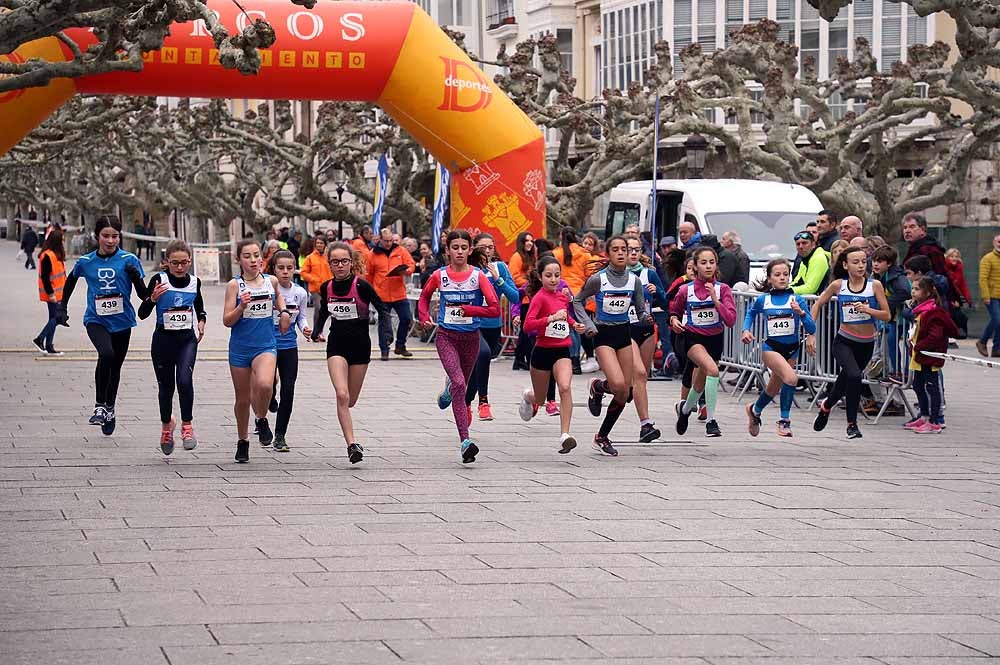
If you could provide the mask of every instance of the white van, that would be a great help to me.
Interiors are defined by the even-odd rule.
[[[611,190],[605,229],[607,238],[620,233],[630,224],[639,224],[641,231],[650,231],[654,242],[665,236],[677,236],[677,226],[680,221],[691,221],[702,234],[713,234],[719,237],[726,231],[733,231],[739,235],[743,249],[749,256],[754,267],[759,268],[772,258],[783,257],[793,259],[796,255],[793,237],[796,233],[805,229],[807,223],[815,221],[817,214],[823,207],[818,198],[804,186],[764,181],[729,179],[706,179],[702,180],[658,180],[656,184],[657,200],[654,221],[649,218],[652,181],[636,181],[624,183]]]

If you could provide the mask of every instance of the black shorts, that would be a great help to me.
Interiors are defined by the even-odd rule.
[[[720,333],[715,335],[707,336],[687,331],[683,334],[684,340],[685,358],[692,347],[699,345],[703,346],[712,358],[718,363],[724,350],[724,334]],[[682,385],[689,388],[691,387],[693,379],[693,371],[697,368],[696,364],[688,359],[685,365],[682,380]]]
[[[346,360],[348,365],[365,365],[371,362],[371,340],[369,334],[334,334],[332,330],[327,339],[327,358],[338,356],[342,357]]]
[[[790,360],[797,355],[800,347],[799,343],[789,344],[783,343],[768,339],[762,343],[762,350],[775,352],[782,356],[785,360]]]
[[[651,325],[638,324],[630,326],[630,335],[632,340],[636,342],[637,345],[641,347],[645,341],[655,334],[655,327]]]
[[[607,346],[617,351],[631,346],[632,339],[630,335],[630,331],[631,325],[597,325],[597,333],[594,339],[595,347]]]
[[[536,345],[532,352],[530,360],[530,368],[542,371],[551,371],[558,360],[565,359],[570,359],[570,347],[540,347]]]

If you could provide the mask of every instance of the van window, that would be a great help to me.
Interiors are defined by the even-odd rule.
[[[624,229],[631,224],[640,224],[640,204],[619,202],[612,202],[609,206],[606,223],[606,237],[609,238],[615,235],[624,233]]]
[[[792,259],[796,256],[796,252],[793,238],[796,233],[805,229],[806,224],[815,220],[815,213],[767,212],[734,212],[706,214],[706,220],[712,233],[721,239],[723,233],[729,231],[734,232],[739,236],[743,250],[747,253],[751,260],[764,262],[780,257]]]

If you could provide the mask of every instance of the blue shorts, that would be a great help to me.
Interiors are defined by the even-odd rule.
[[[790,361],[797,358],[800,346],[798,341],[793,344],[778,342],[777,340],[767,339],[762,343],[762,351],[776,352],[786,360]]]
[[[254,359],[263,353],[268,353],[276,357],[277,354],[276,347],[272,347],[267,348],[245,349],[235,349],[230,347],[228,354],[228,358],[230,366],[240,368],[250,368]]]

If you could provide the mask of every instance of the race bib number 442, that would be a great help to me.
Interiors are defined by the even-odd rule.
[[[609,315],[618,316],[626,313],[631,303],[631,298],[620,296],[615,296],[611,297],[605,297],[603,300],[603,312]]]

